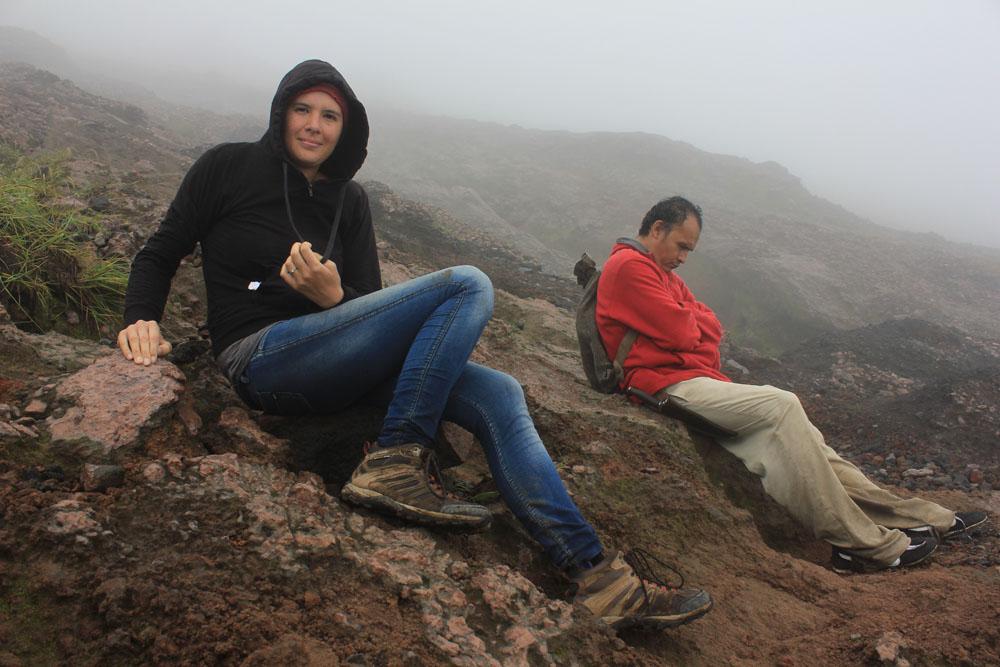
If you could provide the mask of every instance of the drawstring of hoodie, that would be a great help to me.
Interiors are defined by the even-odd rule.
[[[320,262],[322,264],[329,260],[333,249],[339,225],[347,187],[349,181],[345,181],[339,190],[334,220],[330,236],[324,253]],[[288,184],[288,163],[283,160],[283,191],[287,217],[291,227],[300,242],[305,242],[304,238],[295,225],[290,204]]]

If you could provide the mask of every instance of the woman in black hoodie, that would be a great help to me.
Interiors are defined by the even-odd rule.
[[[382,403],[388,409],[381,432],[341,493],[345,500],[427,524],[476,528],[490,524],[488,508],[449,496],[438,487],[434,452],[429,447],[442,418],[471,431],[482,445],[502,498],[557,565],[567,570],[580,588],[577,598],[611,624],[678,625],[709,611],[711,599],[704,591],[661,588],[639,580],[620,554],[605,558],[595,532],[571,501],[529,417],[520,385],[511,376],[467,361],[494,307],[492,285],[484,273],[471,266],[454,267],[382,290],[368,199],[362,187],[351,179],[367,157],[368,124],[366,111],[338,71],[324,61],[310,60],[295,67],[283,78],[273,99],[268,132],[256,143],[223,144],[210,149],[191,167],[159,228],[133,262],[125,306],[125,327],[117,338],[124,356],[146,366],[171,349],[158,330],[170,284],[180,262],[200,242],[208,300],[208,324],[217,361],[243,400],[254,408],[277,414],[332,413],[363,399]]]

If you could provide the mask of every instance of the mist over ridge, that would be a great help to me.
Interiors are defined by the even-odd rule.
[[[237,110],[259,116],[278,78],[295,62],[317,56],[337,65],[368,106],[550,130],[644,132],[686,142],[711,152],[782,164],[812,192],[882,225],[937,234],[949,239],[1000,248],[1000,187],[1000,139],[993,120],[1000,116],[1000,41],[1000,6],[990,0],[974,0],[947,6],[927,0],[889,0],[885,2],[764,0],[749,4],[731,0],[660,4],[629,0],[610,6],[593,0],[533,2],[514,0],[498,5],[449,1],[335,3],[301,0],[291,12],[254,0],[234,5],[216,0],[151,3],[8,0],[0,5],[0,24],[28,29],[64,48],[76,63],[96,63],[104,76],[137,81],[167,100],[229,113]]]
[[[707,230],[692,261],[682,271],[701,299],[713,305],[737,341],[777,353],[816,333],[877,323],[893,317],[916,317],[959,327],[980,335],[994,336],[1000,317],[1000,251],[948,242],[938,233],[905,233],[878,226],[809,191],[799,178],[780,164],[706,152],[689,143],[650,133],[556,131],[402,111],[376,102],[369,104],[373,130],[369,158],[358,178],[380,180],[405,197],[442,208],[461,220],[515,243],[542,261],[550,272],[562,276],[583,249],[603,261],[614,237],[634,233],[642,214],[656,199],[679,192],[704,206]],[[229,88],[225,77],[188,78],[189,90],[211,95],[200,98],[209,111],[176,106],[152,89],[156,75],[134,82],[85,68],[86,62],[34,35],[27,54],[89,90],[141,106],[157,122],[190,144],[189,156],[218,141],[255,140],[264,130],[264,113],[257,107],[238,117],[228,116],[213,99],[224,99],[242,109],[248,88],[240,84]],[[167,191],[178,182],[182,171],[170,172],[162,185]],[[23,36],[23,31],[3,27],[0,32]],[[129,155],[113,155],[126,163]]]

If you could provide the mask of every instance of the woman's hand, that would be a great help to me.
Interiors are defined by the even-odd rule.
[[[157,321],[152,321],[139,320],[119,332],[118,343],[123,355],[137,364],[148,366],[156,361],[158,355],[167,355],[173,347],[167,340],[163,339]]]
[[[322,256],[312,250],[310,242],[296,243],[291,248],[290,254],[281,267],[280,276],[291,287],[324,309],[335,306],[343,300],[344,294],[338,269],[335,263],[331,260],[321,263]]]

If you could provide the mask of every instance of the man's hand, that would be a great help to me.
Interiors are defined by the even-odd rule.
[[[171,351],[172,345],[167,341],[163,339],[157,321],[152,321],[139,320],[119,332],[118,343],[123,355],[137,364],[148,366],[156,361],[158,355],[166,355]]]
[[[343,300],[344,294],[338,269],[335,263],[331,260],[321,263],[322,256],[312,250],[309,242],[296,243],[291,248],[290,254],[281,267],[280,276],[291,287],[324,309],[335,306]]]

